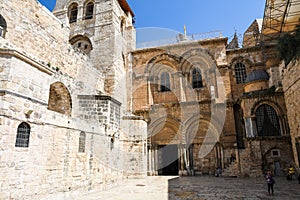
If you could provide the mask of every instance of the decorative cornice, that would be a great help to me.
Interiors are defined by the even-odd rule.
[[[23,53],[17,50],[13,49],[4,48],[0,48],[0,55],[8,55],[19,59],[27,63],[41,71],[48,74],[48,75],[52,75],[56,72],[55,71],[49,68],[45,65],[37,61]]]

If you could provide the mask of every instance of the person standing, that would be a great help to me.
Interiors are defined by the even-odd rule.
[[[292,180],[292,178],[295,172],[294,168],[293,168],[291,164],[288,169],[289,179],[290,180]]]
[[[273,196],[274,192],[274,185],[275,181],[273,177],[273,175],[270,169],[268,169],[267,173],[266,178],[268,189],[268,194],[272,194]]]

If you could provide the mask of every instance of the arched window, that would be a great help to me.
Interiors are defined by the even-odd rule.
[[[276,112],[273,107],[270,106],[266,104],[262,104],[264,105],[259,106],[256,111],[256,119],[258,136],[276,136],[280,135],[280,127],[278,118]]]
[[[72,3],[74,4],[71,4],[68,11],[69,19],[69,23],[72,23],[77,21],[78,9],[78,5],[76,3]]]
[[[83,153],[85,152],[85,146],[86,136],[85,132],[81,132],[79,138],[79,145],[78,152]]]
[[[238,84],[245,83],[246,77],[247,77],[245,65],[243,63],[239,62],[235,64],[234,68],[235,72],[236,82]]]
[[[122,36],[123,36],[125,27],[125,19],[123,19],[125,18],[121,19],[120,26],[120,28]]]
[[[27,123],[23,122],[18,126],[17,133],[15,147],[27,147],[29,146],[30,132],[30,127]]]
[[[163,72],[161,75],[160,86],[161,92],[168,91],[170,91],[170,77],[168,73],[167,72]]]
[[[93,17],[94,3],[92,2],[90,2],[86,4],[85,11],[85,19],[92,19]]]
[[[199,88],[203,87],[202,77],[201,72],[201,70],[197,68],[194,68],[192,71],[192,87],[195,88]]]
[[[0,13],[0,37],[4,37],[5,36],[6,28],[7,30],[7,25],[5,20]]]

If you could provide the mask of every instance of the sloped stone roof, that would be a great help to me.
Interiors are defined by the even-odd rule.
[[[264,70],[256,70],[252,72],[247,76],[246,81],[246,83],[257,81],[262,80],[269,80],[269,76],[267,72]]]

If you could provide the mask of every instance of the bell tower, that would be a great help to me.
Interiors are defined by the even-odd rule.
[[[69,27],[70,31],[69,41],[75,49],[79,49],[89,56],[95,68],[105,75],[104,93],[110,95],[116,94],[118,89],[118,81],[125,76],[127,61],[126,63],[127,54],[135,48],[135,30],[133,24],[133,20],[134,14],[126,0],[57,0],[53,13],[62,21],[63,25]]]

